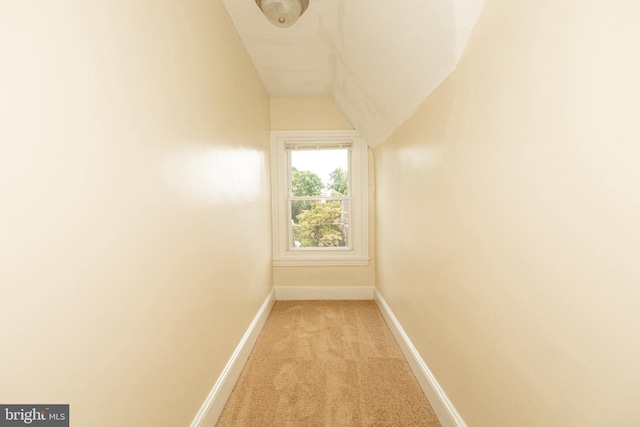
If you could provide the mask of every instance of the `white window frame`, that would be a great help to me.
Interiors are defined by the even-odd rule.
[[[359,266],[368,265],[369,260],[368,253],[368,149],[356,131],[271,131],[272,216],[273,232],[272,236],[273,246],[273,266]],[[351,202],[350,209],[351,248],[289,248],[289,225],[290,221],[287,192],[290,173],[289,155],[286,149],[286,144],[302,144],[312,146],[350,144],[351,148],[349,170]]]

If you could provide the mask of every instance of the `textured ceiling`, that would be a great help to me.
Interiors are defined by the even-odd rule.
[[[369,145],[374,146],[381,142],[416,110],[422,101],[438,86],[456,66],[485,0],[411,0],[393,1],[371,0],[310,0],[309,8],[295,25],[284,29],[275,27],[267,21],[253,0],[223,0],[270,96],[274,98],[331,98]]]

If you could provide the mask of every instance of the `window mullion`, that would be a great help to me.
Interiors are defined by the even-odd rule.
[[[352,196],[296,196],[288,196],[289,201],[321,201],[326,200],[324,201],[345,200],[350,200]]]

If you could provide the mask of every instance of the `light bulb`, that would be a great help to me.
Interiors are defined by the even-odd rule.
[[[294,24],[302,13],[303,11],[303,7],[300,0],[262,0],[260,3],[260,7],[267,18],[272,24],[282,28],[288,27]]]

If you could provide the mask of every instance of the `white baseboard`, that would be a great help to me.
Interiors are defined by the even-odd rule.
[[[442,389],[424,361],[406,334],[385,300],[379,292],[375,289],[375,301],[391,331],[399,345],[413,372],[443,427],[466,427],[465,423],[452,404]]]
[[[274,286],[276,300],[374,300],[374,286]]]
[[[219,377],[191,424],[190,427],[214,427],[238,379],[256,341],[268,317],[275,300],[275,291],[272,290],[263,303]]]

